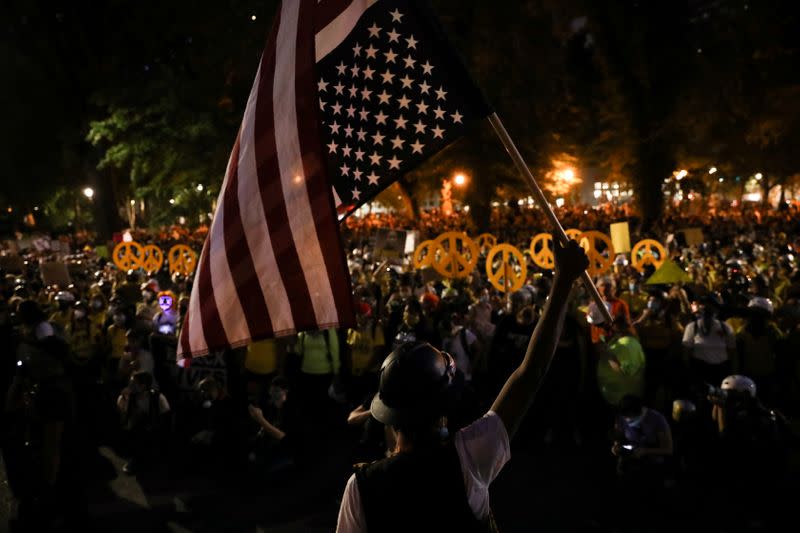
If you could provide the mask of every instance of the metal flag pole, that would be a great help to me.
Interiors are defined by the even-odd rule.
[[[570,241],[541,189],[538,185],[519,151],[496,113],[492,113],[488,118],[494,129],[520,173],[525,177],[533,192],[537,202],[544,212],[554,229],[555,235],[564,246]],[[608,324],[613,323],[613,319],[592,279],[588,272],[584,270],[581,279]]]

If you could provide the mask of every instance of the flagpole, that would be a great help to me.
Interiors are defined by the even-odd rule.
[[[538,185],[521,155],[497,114],[493,112],[488,118],[494,129],[517,168],[529,184],[539,205],[543,210],[554,229],[555,235],[562,244],[566,245],[569,240],[564,230],[541,189]],[[608,324],[613,323],[613,319],[605,305],[603,299],[587,271],[583,271],[581,279]]]

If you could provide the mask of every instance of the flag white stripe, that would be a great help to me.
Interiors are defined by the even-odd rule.
[[[343,42],[348,36],[353,29],[364,12],[371,6],[377,2],[377,0],[355,0],[339,15],[324,28],[316,33],[315,40],[316,61],[319,62]]]
[[[260,82],[261,70],[260,64],[248,101],[243,120],[240,141],[239,172],[239,184],[238,197],[241,217],[249,250],[272,324],[273,331],[277,332],[295,329],[289,299],[279,271],[262,202],[262,198],[257,177],[255,142],[255,127],[258,92]]]
[[[289,223],[313,307],[317,324],[331,324],[339,321],[325,262],[320,247],[307,192],[298,129],[296,109],[296,44],[300,1],[283,1],[280,22],[276,44],[276,65],[273,90],[274,115],[276,136],[275,136],[282,189],[286,204]]]
[[[202,315],[200,306],[198,285],[199,281],[196,276],[190,298],[190,304],[188,312],[189,336],[189,348],[192,354],[207,351],[208,347],[205,340],[204,331],[202,324]],[[199,257],[196,269],[198,270],[202,262],[207,251],[207,247],[204,247]],[[189,354],[182,354],[185,356]]]
[[[225,332],[225,337],[232,343],[249,338],[249,331],[243,310],[236,291],[236,287],[229,265],[226,251],[228,247],[225,241],[224,229],[225,203],[219,201],[211,233],[208,235],[210,259],[209,265],[211,283],[221,324]]]

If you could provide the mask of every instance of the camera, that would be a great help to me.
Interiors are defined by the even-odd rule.
[[[725,405],[728,400],[729,396],[729,391],[712,385],[708,385],[706,395],[708,399],[712,404],[716,405],[721,406]]]

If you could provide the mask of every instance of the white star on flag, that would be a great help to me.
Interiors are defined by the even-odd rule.
[[[352,194],[353,198],[357,200],[360,199],[360,192],[358,189],[354,188],[352,192]]]
[[[376,151],[374,151],[372,155],[369,156],[372,165],[375,166],[379,166],[380,161],[383,157]]]
[[[416,60],[414,60],[410,54],[405,58],[403,60],[405,64],[405,68],[412,69],[413,69],[416,62]]]
[[[375,114],[376,124],[381,124],[386,125],[386,118],[388,118],[388,115],[385,115],[382,110],[376,115]]]
[[[402,149],[403,145],[405,142],[405,140],[401,138],[399,134],[394,138],[391,141],[393,145],[393,149]]]
[[[392,22],[401,22],[401,19],[404,15],[400,13],[398,9],[393,10],[395,11],[390,12],[390,13],[392,17]]]
[[[370,46],[366,49],[365,48],[365,52],[368,58],[375,59],[378,49],[374,48],[372,44],[370,42]]]
[[[396,31],[393,27],[391,32],[386,32],[389,37],[389,42],[399,42],[398,40],[400,36],[400,34],[396,32]]]
[[[417,134],[418,133],[424,133],[426,128],[426,126],[421,120],[414,124],[414,126]]]
[[[427,84],[427,82],[423,80],[423,81],[419,86],[421,94],[429,94],[429,90],[431,86]]]
[[[399,118],[393,119],[396,124],[396,129],[405,129],[408,120],[404,118],[402,114],[398,117]]]
[[[456,112],[452,114],[451,115],[452,118],[454,123],[462,123],[463,114],[462,116],[456,109]]]
[[[422,149],[425,145],[419,142],[418,138],[416,142],[411,144],[412,150],[413,148],[412,153],[417,153],[422,154]]]
[[[436,91],[435,91],[437,95],[437,100],[441,99],[442,100],[446,100],[446,96],[447,92],[446,91],[445,92],[443,87],[440,87],[440,89]]]
[[[378,132],[374,135],[372,135],[374,145],[381,145],[385,136],[380,133],[381,132]]]
[[[402,161],[396,158],[396,156],[393,156],[392,159],[388,160],[390,170],[391,169],[399,169],[399,166]]]
[[[400,80],[402,82],[403,88],[411,88],[412,84],[414,80],[410,78],[409,78],[407,74],[405,77]]]
[[[418,114],[427,114],[427,112],[429,105],[425,104],[424,100],[421,100],[420,103],[415,104],[418,110]]]
[[[413,34],[410,37],[405,39],[407,43],[407,48],[412,49],[416,49],[416,45],[419,41],[415,40]]]
[[[396,58],[398,54],[394,53],[392,49],[389,49],[388,52],[383,52],[386,57],[386,62],[389,63],[395,63]]]
[[[340,167],[341,172],[343,176],[347,176],[349,174],[350,168],[345,164]]]
[[[326,82],[321,78],[319,82],[318,83],[318,91],[324,92],[325,91],[326,91],[328,84],[328,82]]]
[[[423,73],[426,75],[431,75],[433,70],[434,66],[429,63],[429,61],[427,61],[422,65]]]
[[[443,134],[445,130],[438,127],[440,126],[436,125],[436,126],[432,131],[435,139],[436,138],[443,138]]]
[[[383,83],[386,84],[391,84],[393,79],[395,76],[393,73],[392,74],[388,68],[385,73],[381,74],[381,76],[383,79]]]
[[[435,118],[443,120],[445,115],[445,110],[443,110],[440,106],[436,106],[438,107],[434,110]]]
[[[401,109],[404,108],[408,109],[408,104],[412,101],[409,99],[404,95],[402,95],[400,99],[398,99],[399,106]]]
[[[389,104],[389,101],[391,97],[386,91],[387,90],[383,90],[381,94],[379,95],[378,96],[380,104]]]
[[[362,176],[363,172],[359,170],[356,168],[353,173],[354,177],[354,180],[359,181],[360,181]]]
[[[367,177],[368,177],[369,183],[371,185],[377,185],[379,181],[379,177],[378,174],[377,176],[373,170]]]
[[[378,27],[376,23],[372,23],[374,24],[367,30],[370,32],[370,37],[379,37],[379,34],[382,28]]]

